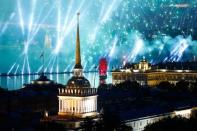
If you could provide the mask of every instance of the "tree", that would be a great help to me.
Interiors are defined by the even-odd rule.
[[[45,122],[38,124],[35,128],[36,131],[65,131],[65,129],[63,125],[55,122]]]
[[[163,81],[162,83],[161,81],[157,87],[158,89],[168,91],[171,89],[172,89],[172,85],[167,81]]]
[[[113,130],[122,131],[132,131],[132,127],[126,125],[120,121],[119,117],[115,114],[111,112],[110,111],[105,109],[99,116],[100,117],[96,120],[92,120],[94,119],[88,117],[84,119],[84,121],[81,126],[82,130],[85,131],[115,131]]]
[[[165,118],[159,121],[154,123],[147,126],[146,126],[144,131],[172,131],[170,130],[175,131],[196,131],[197,127],[197,120],[195,119],[188,119],[178,116],[172,118],[171,117]]]
[[[197,94],[197,79],[193,84],[192,82],[191,88],[191,92],[195,94],[196,96]]]
[[[113,130],[122,131],[132,131],[132,127],[130,127],[122,123],[121,122],[120,118],[114,113],[113,113],[106,109],[104,109],[103,113],[101,113],[100,119],[98,121],[96,125],[97,125],[97,131],[115,131]]]
[[[83,120],[85,121],[81,124],[81,128],[84,130],[82,131],[92,131],[93,130],[95,126],[95,122],[92,118],[88,117],[87,117]]]
[[[189,82],[185,81],[186,80],[182,80],[178,82],[177,81],[175,88],[176,90],[184,92],[187,91],[189,91]]]
[[[123,124],[116,130],[119,131],[133,131],[132,127],[128,126],[124,124]]]

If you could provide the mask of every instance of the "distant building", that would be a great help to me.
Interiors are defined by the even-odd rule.
[[[136,68],[133,68],[142,72],[144,72],[151,69],[151,67],[149,63],[148,63],[146,59],[142,58],[144,59],[140,61],[139,64],[135,64],[134,67]]]
[[[132,127],[133,129],[133,131],[143,131],[148,124],[151,124],[155,122],[159,122],[158,121],[163,119],[164,118],[170,117],[179,116],[186,118],[190,118],[192,115],[194,110],[195,111],[196,111],[196,107],[186,107],[184,108],[175,110],[171,112],[160,113],[156,113],[153,115],[147,115],[146,117],[146,115],[139,117],[133,118],[132,120],[132,118],[128,120],[125,121],[125,124]]]
[[[112,72],[112,82],[113,84],[117,84],[123,82],[127,80],[136,81],[141,85],[147,85],[151,87],[153,87],[157,85],[161,82],[165,81],[169,81],[170,83],[175,84],[179,81],[181,80],[185,80],[191,82],[195,82],[197,79],[197,71],[195,70],[189,70],[183,69],[185,70],[179,69],[170,70],[166,69],[151,69],[147,61],[143,60],[138,64],[136,64],[134,69],[121,69],[117,71],[117,70]]]
[[[45,73],[41,73],[40,77],[37,79],[32,81],[31,84],[44,85],[50,84],[54,84],[55,82],[47,78],[48,77],[43,74]]]
[[[81,64],[80,47],[79,28],[79,21],[77,24],[77,29],[76,48],[76,54],[75,61],[74,74],[67,83],[66,88],[60,89],[59,88],[59,93],[58,97],[59,101],[59,110],[58,115],[61,116],[68,116],[80,118],[88,117],[92,117],[97,115],[97,92],[96,88],[91,88],[90,82],[83,76],[83,69]]]

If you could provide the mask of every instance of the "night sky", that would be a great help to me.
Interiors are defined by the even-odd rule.
[[[196,59],[197,55],[197,24],[197,0],[95,0],[20,0],[0,0],[0,72],[9,73],[22,73],[39,72],[42,67],[42,61],[40,57],[44,49],[45,59],[45,71],[49,72],[58,71],[70,71],[74,65],[74,54],[76,34],[76,14],[80,11],[80,30],[82,57],[82,61],[84,70],[93,70],[94,66],[98,64],[99,59],[106,56],[110,68],[122,65],[127,62],[137,62],[144,57],[150,62],[154,63],[170,61],[190,61]]]

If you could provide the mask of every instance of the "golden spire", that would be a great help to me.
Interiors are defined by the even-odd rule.
[[[82,69],[81,61],[80,48],[80,42],[79,29],[79,17],[80,13],[77,13],[77,30],[76,43],[76,52],[75,56],[76,54],[75,59],[75,69]]]

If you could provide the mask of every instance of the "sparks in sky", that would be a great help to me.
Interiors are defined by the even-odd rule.
[[[69,71],[73,68],[74,62],[74,55],[76,27],[76,14],[80,11],[80,32],[81,38],[82,60],[85,70],[93,69],[94,65],[98,65],[99,58],[104,57],[109,57],[111,67],[123,64],[122,61],[127,62],[137,62],[144,56],[152,63],[171,61],[179,61],[190,60],[197,55],[197,40],[196,24],[197,18],[197,2],[193,0],[159,0],[112,0],[99,1],[91,0],[72,0],[68,1],[60,0],[55,1],[53,0],[15,0],[1,0],[0,3],[0,32],[0,54],[1,58],[0,65],[0,72],[21,73],[38,72],[43,66],[39,57],[43,50],[45,51],[45,71],[49,72],[62,71]],[[123,55],[125,59],[123,60]]]

